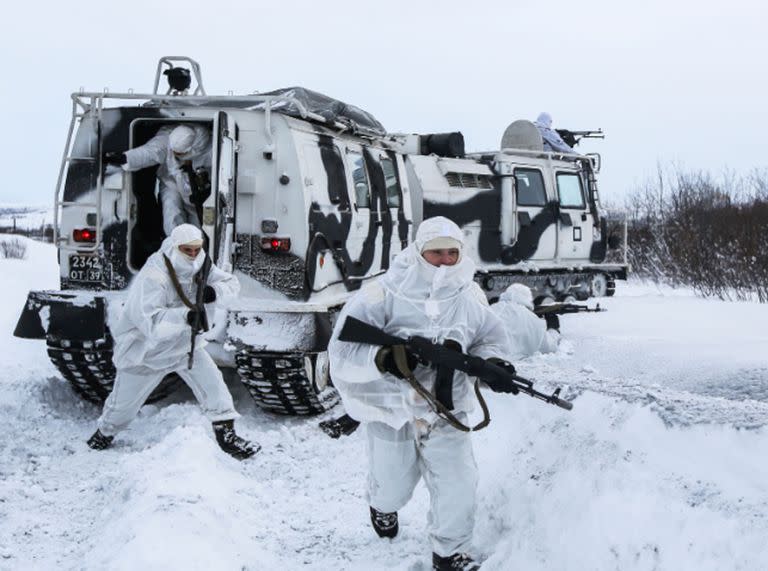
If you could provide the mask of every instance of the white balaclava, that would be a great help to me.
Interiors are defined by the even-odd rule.
[[[177,154],[184,154],[190,151],[195,139],[195,131],[190,127],[184,125],[180,125],[173,129],[169,136],[169,146],[172,151]]]
[[[533,296],[530,288],[522,284],[516,283],[511,285],[500,295],[499,300],[501,302],[511,302],[522,306],[532,310],[534,309]]]
[[[541,112],[537,118],[535,124],[543,128],[551,128],[552,124],[552,118],[549,113],[545,112]]]
[[[202,266],[205,257],[205,253],[201,251],[195,258],[191,258],[179,250],[179,246],[183,245],[198,246],[203,246],[202,231],[194,225],[188,224],[181,224],[173,229],[170,236],[166,238],[161,247],[162,250],[168,257],[177,273],[178,277],[183,278],[188,278],[195,274]]]

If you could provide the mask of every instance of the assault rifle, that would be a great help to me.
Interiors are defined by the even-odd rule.
[[[348,315],[337,339],[342,341],[384,346],[402,345],[422,361],[431,364],[436,364],[464,372],[469,375],[491,383],[510,387],[509,392],[520,392],[570,411],[573,406],[571,402],[559,398],[561,389],[557,388],[552,395],[547,395],[533,389],[533,382],[517,375],[489,361],[476,356],[465,354],[445,346],[433,343],[428,339],[418,336],[414,336],[406,339],[388,334],[376,327]]]
[[[553,314],[560,315],[584,312],[602,312],[607,311],[598,304],[593,308],[583,305],[571,303],[555,303],[553,304],[537,306],[533,311],[537,316],[542,317],[548,314]]]
[[[604,139],[605,136],[602,130],[603,129],[582,131],[573,131],[565,129],[556,129],[557,134],[558,133],[565,143],[572,147],[577,146],[581,139],[586,138]]]
[[[192,368],[194,360],[194,354],[196,343],[196,338],[201,331],[208,331],[209,327],[204,302],[204,294],[208,279],[211,270],[212,262],[209,253],[209,240],[208,236],[204,230],[202,230],[203,240],[203,248],[202,253],[205,257],[202,267],[196,275],[194,281],[197,286],[194,304],[195,318],[191,324],[191,330],[190,351],[188,355],[188,369]],[[196,202],[194,205],[201,228],[203,224],[203,209],[202,202]],[[189,181],[194,185],[191,176]]]
[[[194,360],[194,354],[198,333],[210,330],[204,305],[204,293],[211,268],[212,263],[207,251],[207,237],[204,232],[204,249],[202,253],[205,257],[202,267],[196,275],[194,281],[197,285],[196,295],[194,303],[195,317],[191,324],[191,331],[190,350],[188,354],[188,369],[192,368]]]

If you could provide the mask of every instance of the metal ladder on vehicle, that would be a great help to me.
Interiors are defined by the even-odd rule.
[[[585,155],[589,161],[589,166],[587,169],[587,176],[588,194],[590,209],[595,218],[595,222],[599,222],[599,213],[595,207],[600,201],[596,175],[596,171],[599,169],[600,159],[599,155],[591,154]]]
[[[59,249],[92,253],[96,252],[101,244],[101,232],[103,175],[101,162],[102,152],[102,139],[101,135],[103,102],[105,94],[90,94],[86,96],[76,93],[72,95],[72,115],[55,191],[53,224],[54,236],[54,243]],[[70,237],[62,236],[60,232],[60,217],[63,213],[63,209],[70,206],[75,206],[85,208],[94,208],[96,216],[95,229],[95,241],[91,244],[84,244],[72,245]],[[74,161],[90,162],[95,163],[98,170],[96,178],[96,202],[67,201],[63,200],[66,181],[71,165]],[[97,148],[94,156],[82,157],[71,155],[75,141],[73,134],[75,130],[75,126],[81,124],[84,117],[90,117],[94,121],[95,139]],[[81,97],[87,97],[91,100],[89,105],[84,102]]]

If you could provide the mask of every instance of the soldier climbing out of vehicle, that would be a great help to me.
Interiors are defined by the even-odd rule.
[[[202,222],[198,217],[196,206],[201,205],[211,193],[211,133],[208,127],[192,123],[180,125],[167,125],[160,128],[155,136],[143,145],[123,152],[106,152],[103,159],[106,164],[121,166],[123,170],[131,172],[159,164],[157,176],[160,181],[160,199],[162,207],[164,233],[169,236],[174,227],[184,223],[189,223],[200,227]]]
[[[369,473],[367,494],[373,528],[380,537],[391,538],[398,534],[398,511],[408,502],[418,481],[423,477],[430,494],[430,535],[433,553],[433,570],[472,570],[480,567],[468,554],[474,526],[477,472],[466,420],[476,398],[469,375],[439,366],[421,366],[415,354],[406,351],[404,357],[411,377],[433,396],[428,400],[411,386],[398,362],[396,346],[378,346],[341,340],[340,335],[347,318],[356,318],[394,336],[421,336],[480,357],[507,359],[512,350],[504,326],[488,306],[485,297],[473,279],[476,264],[462,253],[463,235],[458,226],[444,217],[425,220],[419,227],[415,242],[396,256],[388,272],[377,282],[365,287],[347,303],[340,316],[329,347],[331,375],[350,416],[366,424]],[[450,417],[438,413],[432,403],[437,400]],[[513,387],[497,385],[491,388],[504,391]],[[498,363],[511,368],[505,360]]]
[[[190,332],[192,327],[207,329],[205,304],[225,302],[238,294],[240,287],[235,277],[210,264],[210,271],[205,284],[195,278],[206,263],[207,254],[202,250],[203,236],[199,229],[189,224],[183,224],[174,228],[159,250],[151,256],[132,283],[121,315],[112,330],[115,346],[113,358],[117,373],[113,390],[107,399],[96,431],[88,441],[90,448],[100,450],[111,446],[115,434],[130,423],[150,394],[166,375],[176,373],[192,390],[203,410],[212,422],[217,443],[223,451],[238,459],[245,459],[257,453],[261,447],[238,436],[234,429],[234,420],[239,417],[221,372],[205,350],[205,338],[196,338],[197,331]],[[202,304],[195,304],[189,299],[202,300]]]

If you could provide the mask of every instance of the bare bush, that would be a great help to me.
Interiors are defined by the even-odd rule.
[[[18,238],[13,238],[11,239],[0,239],[0,255],[6,259],[25,259],[27,252],[27,244]]]
[[[678,170],[667,176],[660,171],[657,180],[636,191],[627,202],[629,217],[629,260],[636,274],[653,280],[692,287],[702,295],[728,299],[768,301],[768,179],[765,172],[756,171],[744,178],[728,173],[717,179],[704,172],[685,173]]]

